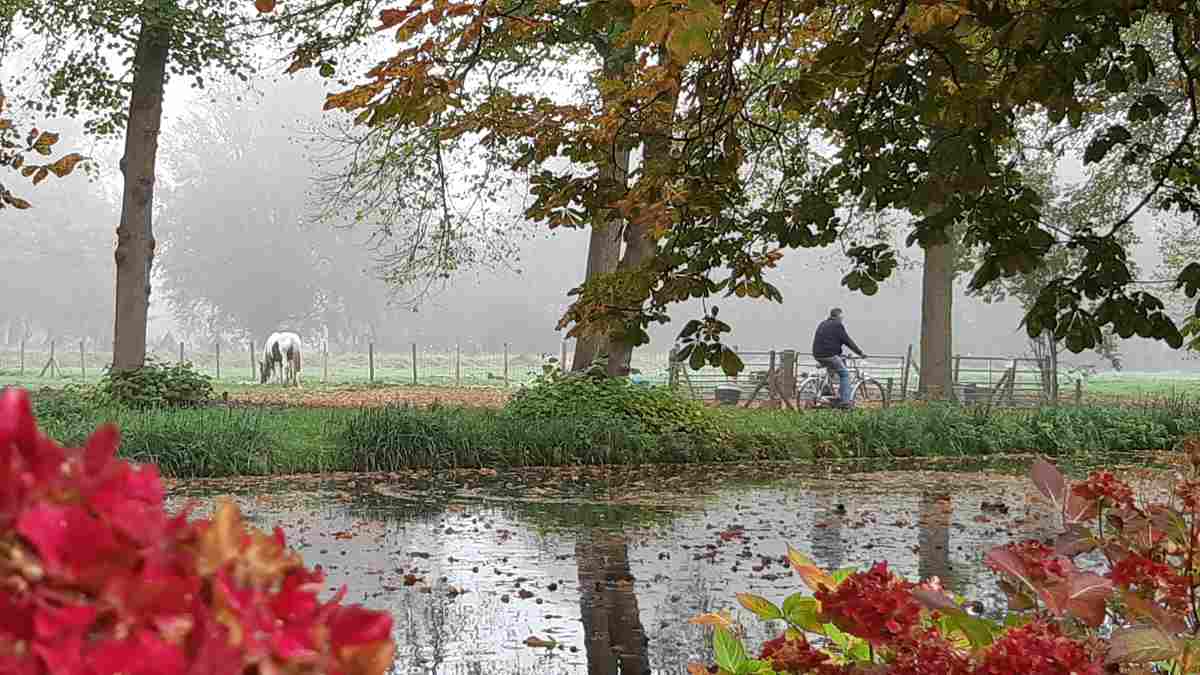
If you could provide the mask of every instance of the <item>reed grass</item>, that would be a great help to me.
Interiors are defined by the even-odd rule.
[[[352,409],[265,408],[212,406],[198,408],[137,411],[110,405],[93,405],[77,396],[40,393],[34,401],[40,424],[51,437],[70,445],[80,444],[102,422],[116,422],[122,433],[121,455],[134,460],[157,463],[165,476],[209,477],[349,471],[395,471],[414,468],[494,467],[791,460],[836,457],[981,456],[1014,451],[1061,455],[1170,450],[1185,436],[1200,433],[1200,401],[1178,396],[1115,406],[1063,406],[1029,410],[994,410],[946,405],[897,406],[884,410],[810,412],[710,409],[716,434],[652,433],[618,419],[584,417],[529,420],[502,410],[437,406]]]

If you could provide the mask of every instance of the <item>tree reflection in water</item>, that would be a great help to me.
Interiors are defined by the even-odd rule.
[[[648,640],[641,622],[634,578],[630,569],[628,541],[622,533],[591,529],[581,532],[576,547],[580,594],[580,605],[589,675],[649,675]]]

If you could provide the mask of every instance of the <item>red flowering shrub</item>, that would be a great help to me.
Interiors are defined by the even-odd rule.
[[[1132,507],[1134,503],[1134,497],[1132,489],[1129,485],[1118,479],[1108,470],[1100,470],[1094,472],[1084,481],[1073,486],[1072,493],[1086,500],[1099,503],[1103,502],[1110,506],[1117,506]]]
[[[918,623],[921,608],[911,593],[913,585],[890,572],[885,561],[876,563],[869,571],[852,574],[834,589],[822,587],[813,594],[820,603],[825,618],[841,630],[866,640],[873,645],[891,644],[898,639],[907,639],[912,629]]]
[[[814,673],[821,675],[833,675],[841,670],[830,663],[830,655],[813,648],[801,633],[790,637],[785,633],[763,644],[760,659],[769,662],[774,669],[780,673],[803,675]]]
[[[1151,672],[1119,670],[1126,664],[1161,663],[1161,672],[1195,672],[1195,651],[1189,642],[1200,629],[1200,575],[1194,572],[1200,565],[1200,447],[1200,440],[1189,447],[1192,475],[1176,484],[1173,493],[1181,505],[1136,502],[1132,488],[1107,471],[1098,471],[1074,485],[1047,461],[1035,461],[1031,473],[1034,484],[1061,516],[1063,530],[1053,540],[1016,542],[988,550],[984,562],[996,573],[1010,603],[1004,623],[971,616],[932,579],[917,585],[894,576],[882,562],[863,572],[830,574],[789,546],[788,561],[813,595],[793,594],[779,608],[766,599],[746,593],[737,594],[742,605],[766,621],[784,620],[789,632],[765,645],[760,660],[748,662],[733,635],[733,622],[719,614],[707,614],[692,620],[717,629],[717,672],[762,675],[799,672],[823,673],[822,667],[873,675],[1095,675],[1108,672]],[[1077,556],[1097,552],[1106,568],[1087,572],[1076,563]],[[703,666],[691,664],[689,672],[698,673]]]
[[[1121,588],[1140,591],[1151,601],[1163,603],[1166,607],[1176,612],[1185,613],[1189,610],[1191,585],[1186,577],[1177,573],[1168,565],[1150,560],[1136,553],[1131,553],[1116,563],[1109,574],[1111,581]]]
[[[887,672],[891,675],[972,675],[971,662],[963,652],[952,645],[936,630],[930,629],[918,636],[914,642],[901,646],[898,650],[895,658]]]
[[[135,466],[115,458],[120,436],[114,426],[101,427],[82,448],[63,448],[38,431],[27,393],[9,388],[0,393],[0,673],[82,675],[167,675],[177,673],[333,673],[379,675],[388,671],[394,657],[390,615],[340,603],[346,588],[326,603],[317,598],[324,578],[320,569],[308,571],[299,555],[288,549],[281,528],[268,535],[244,524],[233,502],[221,502],[211,520],[188,520],[186,512],[171,516],[164,511],[162,485],[155,466]]]
[[[972,675],[1012,675],[1019,673],[1026,675],[1100,675],[1103,671],[1102,663],[1092,655],[1079,643],[1062,635],[1056,625],[1036,621],[1010,631],[987,651]]]

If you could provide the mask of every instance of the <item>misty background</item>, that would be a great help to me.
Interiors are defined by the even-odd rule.
[[[468,269],[436,286],[416,304],[409,302],[421,289],[393,289],[376,277],[375,262],[390,250],[369,225],[353,225],[353,213],[314,223],[325,202],[313,181],[337,171],[329,159],[327,140],[349,129],[344,115],[321,112],[325,88],[315,77],[300,75],[217,83],[200,92],[177,80],[167,84],[155,208],[156,259],[148,348],[167,339],[197,345],[265,338],[272,330],[293,329],[310,339],[328,339],[331,352],[361,349],[371,340],[379,351],[402,351],[414,342],[425,348],[500,350],[505,342],[516,352],[558,352],[563,335],[555,326],[569,303],[567,291],[583,281],[588,230],[550,230],[519,222],[523,194],[495,206],[507,248],[490,269]],[[0,304],[0,343],[11,348],[24,336],[29,343],[84,339],[93,350],[111,350],[114,270],[112,255],[119,211],[121,142],[89,140],[76,120],[52,119],[45,127],[61,134],[60,148],[79,151],[94,159],[94,171],[47,182],[28,190],[34,209],[0,211],[3,300]],[[732,298],[715,300],[734,332],[725,340],[744,349],[809,349],[813,329],[833,305],[845,308],[849,333],[869,355],[898,355],[919,342],[921,276],[919,248],[907,247],[900,270],[870,298],[839,285],[847,266],[837,245],[827,249],[787,251],[772,280],[784,294],[784,303]],[[955,352],[963,355],[1018,356],[1029,352],[1016,301],[988,304],[966,295],[962,278],[955,304]],[[1126,370],[1195,370],[1192,357],[1158,342],[1136,338],[1120,343]],[[1160,258],[1154,222],[1144,213],[1136,223],[1140,241],[1132,255],[1144,278],[1154,277]],[[666,352],[685,321],[702,313],[699,301],[673,306],[670,325],[652,326],[650,352]],[[1108,365],[1095,354],[1064,355],[1063,363]],[[1083,173],[1066,166],[1064,180]]]

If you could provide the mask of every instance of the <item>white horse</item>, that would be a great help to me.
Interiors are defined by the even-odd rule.
[[[264,349],[264,357],[260,364],[260,383],[265,384],[273,372],[277,373],[279,379],[282,384],[292,383],[300,387],[300,374],[302,362],[301,354],[302,344],[300,337],[296,334],[291,332],[277,332],[270,335]]]

